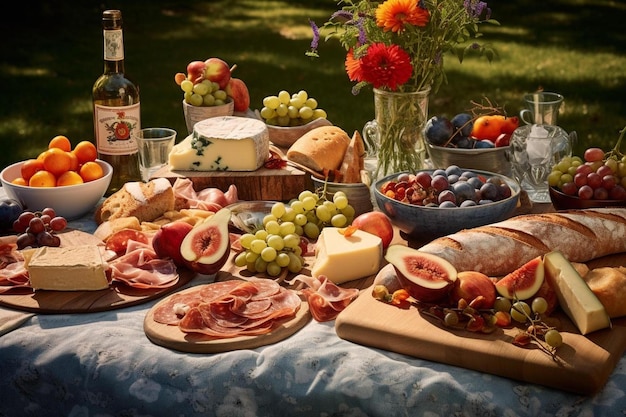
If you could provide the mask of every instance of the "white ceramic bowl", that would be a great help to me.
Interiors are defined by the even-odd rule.
[[[403,232],[416,240],[424,242],[434,238],[454,233],[464,229],[482,226],[504,220],[513,214],[519,201],[520,185],[513,179],[496,173],[477,170],[468,170],[486,177],[498,177],[508,184],[511,190],[511,196],[505,199],[488,204],[465,207],[445,208],[421,206],[398,201],[385,195],[381,191],[381,186],[387,182],[396,179],[399,174],[391,174],[377,181],[372,187],[378,208],[389,217],[393,224]],[[430,173],[434,170],[424,170]]]
[[[96,161],[102,166],[105,176],[96,180],[81,184],[57,187],[32,187],[13,184],[10,182],[21,176],[21,167],[23,162],[13,163],[0,172],[0,180],[7,196],[20,202],[25,209],[33,211],[41,210],[47,207],[53,208],[57,214],[68,219],[74,219],[82,216],[95,207],[104,195],[110,183],[113,170],[112,165],[100,160]]]

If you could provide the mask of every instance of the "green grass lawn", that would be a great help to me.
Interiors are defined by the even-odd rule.
[[[321,43],[321,57],[315,61],[305,56],[311,40],[309,17],[321,24],[337,8],[333,0],[299,2],[287,1],[219,0],[97,2],[73,0],[53,7],[42,1],[14,3],[20,18],[6,19],[1,26],[0,101],[0,167],[37,155],[54,135],[65,134],[75,143],[84,139],[93,140],[91,86],[102,70],[101,4],[108,8],[120,8],[125,17],[126,72],[141,86],[142,126],[167,126],[177,130],[181,140],[186,133],[181,104],[182,93],[173,80],[175,72],[184,72],[188,62],[216,56],[237,65],[236,76],[244,80],[249,87],[253,108],[260,108],[263,97],[284,89],[291,92],[303,89],[316,98],[334,123],[351,133],[373,117],[373,99],[371,89],[354,96],[343,68],[344,52],[336,42]],[[622,26],[626,18],[626,6],[623,2],[598,0],[556,0],[545,2],[519,0],[514,2],[493,1],[489,4],[501,26],[485,26],[486,38],[499,51],[499,59],[491,63],[475,58],[468,58],[461,65],[449,56],[446,62],[448,81],[431,99],[430,114],[454,115],[486,97],[515,115],[523,107],[522,95],[541,87],[565,95],[559,123],[566,131],[577,130],[579,138],[577,152],[590,145],[612,148],[618,132],[626,123],[626,34]]]

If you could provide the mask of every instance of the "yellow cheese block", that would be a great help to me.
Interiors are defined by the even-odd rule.
[[[546,277],[556,293],[561,307],[574,323],[583,335],[598,330],[612,326],[611,325],[610,319],[604,307],[597,297],[591,290],[569,261],[559,251],[554,251],[544,255],[544,262]]]
[[[94,245],[73,247],[42,247],[35,250],[28,259],[26,266],[28,270],[32,288],[36,290],[81,291],[88,291],[105,289],[110,286],[105,274],[105,265],[98,247]]]
[[[339,284],[349,281],[362,278],[376,274],[380,268],[383,254],[382,241],[378,236],[359,230],[352,235],[347,237],[340,233],[340,229],[332,227],[324,227],[317,241],[314,265],[311,272],[313,277],[325,276],[334,283]]]

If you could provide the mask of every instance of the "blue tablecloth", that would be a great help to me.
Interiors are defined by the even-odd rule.
[[[626,358],[622,358],[604,388],[594,396],[585,397],[561,391],[358,345],[341,339],[335,333],[334,322],[320,323],[312,321],[294,335],[279,343],[250,350],[240,350],[217,354],[192,354],[175,351],[153,344],[144,334],[143,319],[156,300],[142,305],[102,313],[35,315],[18,328],[0,337],[0,416],[61,416],[84,417],[127,416],[387,416],[622,416],[626,415]],[[88,231],[95,227],[88,217],[70,224]],[[210,277],[201,277],[188,285],[201,284]]]

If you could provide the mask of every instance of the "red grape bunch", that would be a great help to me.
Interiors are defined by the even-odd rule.
[[[13,225],[14,231],[18,233],[17,242],[18,249],[23,249],[29,247],[34,248],[44,246],[56,247],[60,246],[60,237],[55,233],[64,230],[67,226],[67,221],[64,217],[56,215],[54,209],[50,208],[45,208],[41,211],[23,211]]]

